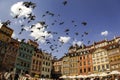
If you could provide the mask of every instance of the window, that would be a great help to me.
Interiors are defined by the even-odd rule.
[[[100,69],[100,65],[98,65],[98,72]]]
[[[80,57],[80,60],[82,60],[82,57]]]
[[[43,64],[45,64],[45,61],[43,61]]]
[[[26,48],[24,48],[24,51],[26,51]]]
[[[26,63],[24,63],[24,67],[26,67]]]
[[[24,58],[25,55],[23,53],[22,57]]]
[[[106,68],[108,69],[109,68],[109,64],[106,64]]]
[[[96,66],[94,66],[94,71],[96,71]]]
[[[85,56],[82,57],[85,59]]]
[[[37,58],[39,58],[39,55],[37,55]]]
[[[31,65],[27,64],[27,68],[28,67]]]
[[[48,73],[50,71],[48,68]]]
[[[38,63],[38,61],[36,61],[36,66]]]
[[[35,62],[35,60],[33,60],[33,65]]]
[[[89,55],[87,55],[87,58],[89,58]]]
[[[43,66],[42,71],[44,71],[44,67]]]
[[[47,72],[47,68],[45,68],[46,73]]]
[[[36,56],[36,53],[34,53],[34,56]]]
[[[80,73],[82,73],[82,69],[80,69]]]
[[[47,61],[46,64],[47,65],[48,65]]]
[[[118,65],[116,63],[115,67],[118,68]]]
[[[41,62],[39,62],[39,65],[41,65]]]
[[[21,54],[20,52],[19,56],[23,55]]]
[[[86,65],[86,62],[84,60],[84,65]]]
[[[88,68],[88,72],[92,71],[90,70],[92,69]]]
[[[22,46],[20,49],[23,50]]]
[[[82,62],[80,62],[80,66],[82,66]]]
[[[29,50],[26,51],[29,52]]]
[[[103,64],[102,66],[102,70],[106,69],[105,68]]]
[[[84,72],[86,72],[86,69],[84,67]]]
[[[90,61],[88,61],[88,65],[90,65]]]
[[[29,52],[32,54],[32,51]]]

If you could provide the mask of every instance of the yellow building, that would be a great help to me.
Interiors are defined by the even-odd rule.
[[[43,54],[42,60],[42,64],[41,77],[44,78],[50,78],[51,76],[52,62],[52,55],[44,52],[42,52]]]
[[[94,73],[108,72],[110,71],[110,66],[108,56],[107,50],[106,49],[102,49],[100,48],[96,50],[95,50],[92,56],[93,62],[93,69]]]
[[[53,80],[54,79],[58,79],[61,75],[62,77],[62,58],[58,59],[60,60],[53,60],[53,67],[52,72],[51,72]]]
[[[30,45],[34,46],[34,53],[32,57],[31,67],[30,72],[31,76],[34,77],[41,77],[42,63],[42,56],[43,58],[42,50],[38,49],[39,44],[36,42],[29,39],[27,43]]]
[[[111,71],[116,70],[120,71],[120,37],[116,38],[112,39],[114,40],[109,41],[108,51],[109,55],[108,53],[109,57],[110,67]]]
[[[107,41],[108,42],[107,40],[102,40],[104,41],[100,41],[93,44],[94,48],[93,55],[92,53],[93,67],[93,72],[96,73],[106,72],[110,72],[110,65],[109,61],[108,54],[106,47],[108,45]]]
[[[62,65],[62,61],[60,60],[58,60],[53,63],[54,71],[57,72],[61,72],[62,68],[61,70]]]
[[[31,71],[30,72],[31,76],[35,77],[37,74],[39,78],[40,77],[41,77],[42,63],[42,59],[43,55],[41,50],[37,49],[39,50],[35,50],[34,55],[32,57],[31,67]]]
[[[71,56],[69,60],[70,61],[69,64],[69,73],[70,71],[69,75],[71,76],[75,76],[78,75],[78,56],[76,55],[75,57],[74,54],[75,53],[71,54]]]
[[[62,60],[62,75],[66,75],[69,76],[70,74],[70,66],[69,68],[70,65],[69,56],[64,56]]]

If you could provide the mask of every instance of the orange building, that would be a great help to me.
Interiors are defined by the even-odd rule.
[[[79,73],[77,74],[82,75],[87,75],[93,73],[93,68],[92,55],[90,52],[91,51],[86,51],[79,53],[84,55],[81,55],[80,55],[78,59],[79,59],[79,64],[78,69]],[[84,54],[84,53],[85,53],[86,54]]]
[[[85,75],[93,73],[93,68],[92,57],[92,53],[90,49],[89,48],[89,47],[84,46],[86,45],[78,46],[76,45],[72,47],[75,48],[71,50],[73,51],[69,51],[70,61],[70,71],[71,69],[70,74],[74,76],[77,75]]]

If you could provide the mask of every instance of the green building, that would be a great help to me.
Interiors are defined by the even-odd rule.
[[[28,71],[29,73],[31,64],[32,58],[32,56],[34,52],[34,47],[23,41],[20,42],[19,52],[16,62],[16,72],[19,73],[23,73],[27,71]]]

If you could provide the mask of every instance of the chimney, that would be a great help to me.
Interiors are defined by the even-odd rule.
[[[114,36],[114,39],[116,39],[116,36]]]

